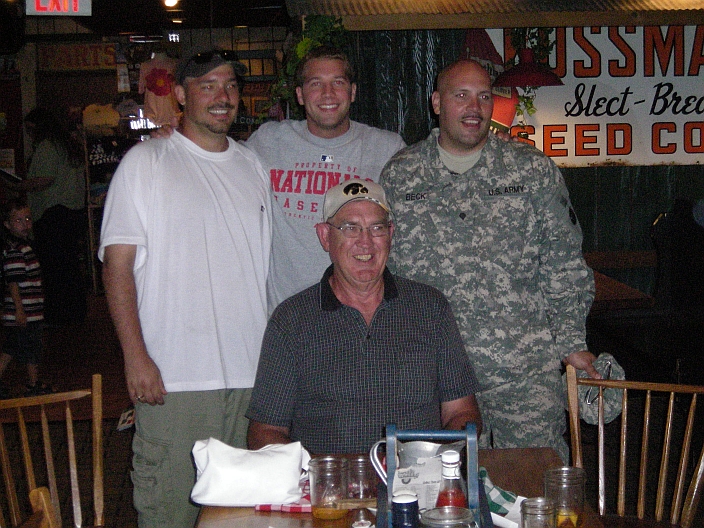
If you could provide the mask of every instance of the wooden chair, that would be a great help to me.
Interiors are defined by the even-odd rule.
[[[23,483],[18,467],[12,468],[4,427],[0,422],[0,458],[11,526],[39,526],[43,528],[61,528],[60,498],[68,493],[68,487],[72,503],[74,526],[79,527],[83,526],[79,480],[79,465],[77,459],[73,412],[80,403],[75,401],[90,397],[92,408],[92,469],[93,525],[104,526],[103,451],[102,426],[102,376],[94,373],[90,389],[6,400],[0,400],[0,410],[16,408],[24,478]],[[41,438],[43,446],[44,465],[36,474],[46,478],[46,482],[38,483],[35,473],[37,469],[32,460],[32,441],[36,435],[28,434],[27,422],[36,416],[41,424]],[[56,420],[65,421],[66,431],[65,445],[51,439],[49,422]],[[27,490],[34,515],[30,516],[22,513],[18,496],[18,490]],[[65,450],[67,461],[59,460],[54,454]],[[66,476],[59,472],[57,480],[57,471],[63,464],[68,468]],[[0,526],[5,527],[6,523],[0,514]],[[62,481],[67,484],[60,489]],[[33,443],[39,443],[38,437]]]
[[[616,516],[626,517],[626,493],[636,490],[635,482],[627,482],[627,460],[636,461],[639,455],[636,516],[640,519],[646,518],[646,505],[651,507],[654,499],[654,520],[661,523],[665,515],[666,501],[670,502],[669,522],[673,525],[679,524],[682,528],[694,528],[693,523],[704,485],[704,448],[700,451],[696,467],[690,468],[695,459],[690,459],[693,433],[695,429],[695,415],[698,396],[704,393],[704,386],[697,386],[583,378],[578,378],[573,367],[567,366],[568,401],[573,465],[584,468],[578,385],[598,387],[598,405],[599,415],[597,428],[598,503],[599,515],[606,515],[606,494],[608,466],[605,453],[605,445],[608,440],[606,430],[618,429],[619,433],[614,432],[618,446],[618,474],[616,494]],[[605,427],[603,415],[603,391],[607,388],[623,389],[621,417],[611,425]],[[654,497],[651,489],[647,490],[649,455],[655,450],[660,452],[658,457],[657,484]],[[631,443],[632,453],[627,450],[628,441],[637,433],[639,416],[634,410],[629,414],[629,402],[635,407],[643,403],[642,429],[640,447]],[[657,438],[651,433],[659,427],[662,418],[662,436]],[[664,407],[663,396],[667,398],[667,411],[659,414],[657,407]],[[692,474],[690,482],[686,483],[686,475],[691,470]],[[677,460],[676,473],[668,475],[668,471],[673,470]],[[637,423],[634,427],[628,428],[629,421]],[[681,438],[681,443],[674,439]]]

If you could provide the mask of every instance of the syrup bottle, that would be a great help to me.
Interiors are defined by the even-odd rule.
[[[453,450],[449,450],[442,453],[441,457],[442,465],[442,479],[435,507],[452,506],[467,508],[468,505],[466,496],[461,486],[459,462],[460,458],[459,452]]]

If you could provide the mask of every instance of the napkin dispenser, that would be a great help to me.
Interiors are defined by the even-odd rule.
[[[477,524],[481,528],[493,528],[489,507],[483,486],[478,475],[478,449],[476,427],[474,423],[468,423],[465,430],[407,430],[403,431],[397,430],[395,424],[388,424],[386,428],[386,450],[387,478],[386,486],[380,485],[378,497],[377,528],[392,527],[392,521],[391,493],[387,492],[394,489],[393,483],[397,473],[397,458],[400,441],[437,441],[441,442],[460,441],[464,440],[466,444],[467,496],[468,506],[472,513]]]

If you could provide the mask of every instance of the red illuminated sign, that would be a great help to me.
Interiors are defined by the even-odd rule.
[[[28,0],[26,3],[26,15],[74,16],[91,16],[92,12],[92,0]]]

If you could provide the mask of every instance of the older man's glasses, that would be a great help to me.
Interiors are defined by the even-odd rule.
[[[370,236],[375,238],[388,236],[390,232],[390,223],[382,223],[374,224],[368,227],[364,227],[360,225],[347,223],[337,226],[329,222],[325,222],[330,226],[340,231],[345,238],[353,239],[361,237],[365,230],[369,232]]]

